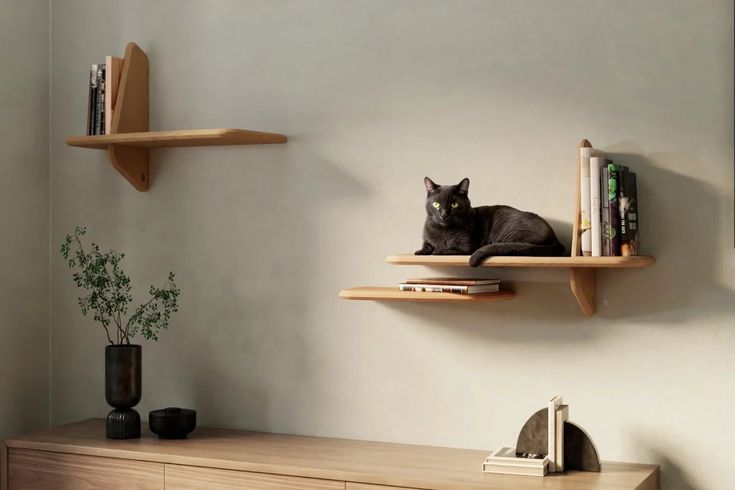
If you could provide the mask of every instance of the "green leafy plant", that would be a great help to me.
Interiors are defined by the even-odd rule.
[[[78,303],[84,316],[92,311],[94,320],[103,326],[110,344],[130,344],[130,340],[139,333],[146,339],[157,341],[160,330],[167,328],[172,313],[178,311],[178,297],[180,292],[174,281],[174,273],[170,272],[163,288],[149,287],[150,299],[136,308],[132,314],[125,320],[132,299],[130,277],[120,268],[124,254],[115,251],[101,252],[99,246],[93,242],[86,250],[80,238],[86,234],[86,228],[77,226],[72,235],[67,235],[61,247],[61,253],[73,273],[73,279],[77,287],[84,289],[89,294],[79,297]],[[115,334],[111,336],[111,328]]]

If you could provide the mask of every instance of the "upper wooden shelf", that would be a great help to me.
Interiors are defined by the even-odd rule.
[[[287,142],[286,136],[279,134],[238,129],[207,129],[164,131],[149,131],[149,60],[144,51],[134,43],[129,43],[126,48],[115,107],[110,128],[110,134],[89,136],[73,136],[66,139],[68,145],[77,147],[107,150],[111,162],[114,168],[139,191],[146,191],[150,184],[150,148],[163,147],[179,147],[229,145],[277,144]]]
[[[496,256],[488,259],[480,266],[485,267],[517,267],[540,268],[637,268],[646,267],[654,264],[656,260],[654,256],[602,257],[587,257],[583,256],[567,257]],[[469,266],[469,256],[461,255],[454,255],[438,256],[405,254],[403,255],[391,255],[386,258],[387,263],[397,265],[419,265],[440,267],[445,266]]]
[[[100,149],[107,149],[109,145],[117,145],[137,147],[179,147],[227,145],[279,144],[287,142],[287,137],[281,134],[237,129],[198,129],[193,130],[158,131],[125,133],[107,135],[85,136],[73,136],[66,139],[68,145],[78,147]]]

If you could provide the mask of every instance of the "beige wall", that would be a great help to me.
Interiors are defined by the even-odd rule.
[[[49,32],[48,2],[44,0],[21,1],[0,0],[0,230],[0,349],[0,438],[46,426],[49,416],[48,267],[48,88]]]
[[[52,14],[51,234],[52,417],[54,424],[107,413],[103,392],[103,333],[79,314],[71,278],[56,249],[65,234],[78,224],[88,226],[90,238],[125,252],[139,299],[172,268],[183,290],[181,310],[158,344],[145,343],[144,395],[140,412],[175,404],[198,409],[201,424],[486,449],[513,444],[524,419],[553,394],[562,393],[571,406],[571,417],[591,433],[604,459],[663,463],[665,489],[733,488],[731,415],[735,401],[735,252],[733,248],[733,14],[731,1],[355,1],[69,1]],[[659,257],[655,269],[601,272],[599,315],[583,318],[571,296],[565,271],[501,271],[496,274],[515,283],[519,294],[514,301],[480,306],[398,305],[341,302],[336,295],[340,287],[388,283],[437,271],[386,266],[384,256],[420,246],[424,174],[444,183],[471,177],[470,195],[476,204],[504,203],[541,213],[567,235],[572,214],[575,147],[584,136],[639,171],[643,250]],[[285,132],[291,140],[284,146],[156,150],[152,156],[152,189],[139,194],[111,169],[105,153],[66,147],[64,137],[84,130],[87,65],[119,52],[133,39],[150,54],[152,128],[238,127]]]

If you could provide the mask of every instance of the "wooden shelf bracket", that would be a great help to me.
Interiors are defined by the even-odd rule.
[[[131,42],[126,48],[118,95],[111,130],[111,134],[122,133],[147,132],[149,128],[149,68],[148,57],[138,45]],[[149,149],[116,145],[110,144],[107,149],[113,167],[131,183],[138,191],[146,191],[149,186]]]

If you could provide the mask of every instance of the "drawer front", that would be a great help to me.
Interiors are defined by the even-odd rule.
[[[340,481],[325,480],[257,473],[166,464],[165,473],[166,490],[200,490],[204,489],[211,490],[345,490],[345,483]]]
[[[346,490],[419,490],[415,489],[406,487],[399,487],[379,485],[348,482],[346,484]]]
[[[8,490],[57,490],[61,489],[88,490],[164,490],[164,464],[99,457],[10,448],[8,452]]]

